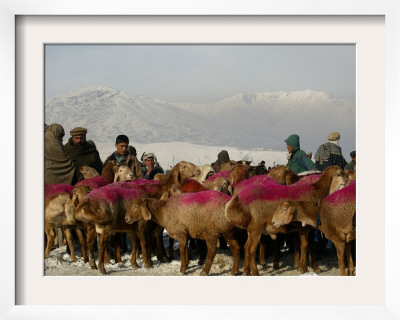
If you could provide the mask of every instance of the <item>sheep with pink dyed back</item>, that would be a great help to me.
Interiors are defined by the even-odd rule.
[[[319,202],[328,195],[332,185],[336,185],[338,189],[345,184],[343,169],[337,166],[331,166],[325,170],[318,181],[312,184],[304,184],[287,186],[278,184],[258,185],[251,185],[244,189],[227,203],[225,210],[225,215],[231,223],[242,228],[247,229],[248,233],[248,238],[245,247],[244,273],[249,274],[251,269],[253,275],[258,275],[255,253],[260,240],[261,234],[272,235],[279,233],[285,233],[289,231],[286,226],[275,227],[272,223],[272,218],[273,214],[281,202],[286,200]],[[301,254],[299,266],[301,273],[307,272],[306,254],[307,244],[307,233],[300,228],[301,248]]]
[[[303,224],[307,224],[316,227],[317,225],[317,216],[320,220],[319,229],[324,233],[325,237],[334,243],[337,251],[338,262],[340,270],[340,275],[346,275],[345,268],[345,261],[344,256],[346,255],[349,268],[348,275],[354,275],[355,272],[353,258],[351,252],[351,246],[356,237],[356,184],[355,181],[347,186],[334,192],[322,200],[320,208],[313,202],[305,201],[286,201],[281,203],[274,213],[272,221],[275,226],[279,226],[284,225],[293,221],[299,221]]]
[[[45,260],[49,257],[52,245],[56,236],[55,231],[58,228],[62,228],[66,236],[69,245],[72,246],[72,238],[69,228],[68,230],[64,227],[75,223],[75,219],[70,204],[73,188],[73,186],[66,184],[46,184],[44,192],[45,197],[44,210],[44,230],[46,234],[47,240],[44,256]],[[73,249],[71,251],[71,261],[76,261],[75,253]]]
[[[137,198],[141,198],[149,196],[143,190],[135,189],[129,189],[106,186],[92,191],[84,197],[75,210],[75,215],[76,219],[87,223],[91,223],[95,225],[97,233],[100,234],[99,242],[98,267],[101,273],[105,274],[104,262],[104,258],[106,247],[106,242],[111,236],[117,232],[127,232],[131,241],[132,253],[131,262],[133,268],[139,267],[136,260],[137,242],[138,235],[137,230],[140,226],[136,225],[130,225],[125,222],[125,212],[132,201]],[[141,239],[143,258],[144,263],[146,267],[150,267],[151,263],[148,258],[145,239]]]
[[[201,274],[208,275],[216,252],[218,239],[221,235],[226,239],[232,251],[233,257],[233,263],[232,274],[235,275],[239,273],[239,254],[240,248],[234,236],[236,227],[227,220],[224,215],[224,209],[226,204],[232,197],[217,191],[204,191],[196,193],[189,193],[179,194],[172,197],[165,201],[153,199],[134,199],[127,210],[125,219],[127,223],[133,223],[142,220],[152,220],[163,226],[171,237],[178,240],[181,259],[180,273],[184,274],[188,266],[189,261],[187,244],[189,237],[205,240],[208,248],[208,252],[206,262]]]

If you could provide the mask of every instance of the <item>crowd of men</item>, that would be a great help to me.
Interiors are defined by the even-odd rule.
[[[94,142],[86,139],[87,133],[87,129],[82,127],[76,127],[70,131],[70,137],[65,145],[62,144],[65,133],[64,128],[59,124],[52,124],[45,128],[44,154],[45,162],[45,172],[44,176],[45,184],[56,183],[63,183],[74,184],[84,178],[78,169],[82,166],[88,166],[96,169],[100,175],[104,165],[108,162],[113,160],[119,165],[125,165],[129,167],[137,178],[152,179],[158,173],[164,173],[164,171],[158,163],[154,153],[143,153],[139,162],[136,150],[133,146],[129,145],[129,138],[125,135],[117,135],[115,145],[116,150],[110,155],[106,159],[103,164],[100,158],[99,153]],[[328,137],[328,141],[320,145],[316,152],[313,163],[311,152],[304,152],[300,147],[300,137],[296,134],[292,134],[285,141],[289,152],[287,156],[288,161],[287,164],[288,168],[297,174],[307,171],[323,171],[326,167],[334,165],[339,165],[342,169],[354,171],[356,164],[356,151],[352,151],[350,154],[352,160],[348,164],[343,156],[339,144],[340,132],[332,132]],[[227,151],[223,150],[218,155],[216,163],[220,165],[230,160]],[[262,161],[259,165],[265,166],[265,161]]]

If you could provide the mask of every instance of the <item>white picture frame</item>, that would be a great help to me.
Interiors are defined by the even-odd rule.
[[[2,171],[1,188],[3,207],[0,217],[2,230],[1,235],[1,315],[2,319],[28,318],[53,319],[64,318],[89,319],[112,318],[206,318],[225,319],[278,318],[282,319],[313,318],[347,319],[352,318],[391,319],[399,319],[399,278],[397,274],[399,267],[399,255],[397,247],[399,240],[399,206],[395,201],[399,193],[396,176],[395,159],[398,159],[397,140],[399,133],[399,58],[399,6],[395,1],[378,0],[364,1],[348,0],[345,5],[340,1],[299,0],[294,3],[290,1],[231,1],[219,2],[185,1],[145,2],[133,1],[129,2],[117,1],[101,2],[101,6],[94,6],[94,1],[82,0],[78,2],[60,1],[42,2],[35,0],[8,1],[0,0],[1,46],[0,74],[1,116],[0,120],[5,134],[1,136],[2,145],[8,153],[1,160],[2,168],[9,168]],[[385,234],[372,235],[385,238],[385,281],[381,284],[385,294],[381,301],[370,305],[354,304],[350,301],[346,304],[335,305],[334,301],[327,301],[326,305],[320,304],[295,305],[286,303],[284,292],[279,293],[282,297],[282,303],[273,305],[247,304],[246,305],[215,302],[202,305],[197,301],[192,304],[171,303],[155,305],[144,303],[137,305],[97,305],[83,301],[79,304],[69,305],[63,302],[58,305],[37,304],[33,305],[16,305],[16,289],[15,240],[24,230],[15,230],[16,194],[19,190],[18,181],[23,181],[24,170],[18,171],[15,153],[17,139],[13,132],[18,136],[15,113],[15,84],[18,79],[15,72],[15,16],[44,15],[86,15],[245,15],[300,16],[304,15],[385,16],[385,57],[386,61],[385,74],[385,119],[384,128],[371,126],[372,134],[376,131],[385,132],[376,136],[385,138],[386,148],[377,145],[384,142],[371,138],[371,150],[367,152],[358,151],[359,156],[363,154],[374,163],[374,168],[385,169],[384,183],[378,185],[383,188],[385,202],[381,209],[385,211]],[[190,279],[187,294],[195,290],[196,281]],[[240,287],[234,286],[228,290],[238,290],[238,294],[249,294],[241,291]],[[251,281],[251,286],[257,286],[256,279],[238,281]],[[374,248],[371,252],[371,260],[376,252],[380,248]],[[264,288],[269,292],[277,289],[273,284],[271,288]],[[366,283],[365,291],[374,290]],[[376,154],[375,150],[383,150],[384,154]],[[221,280],[221,285],[227,286],[226,280]],[[37,288],[39,296],[44,288]],[[151,289],[142,291],[151,295]],[[158,288],[164,290],[168,293],[168,287]],[[117,285],[124,285],[120,278]],[[377,106],[377,115],[382,111]],[[173,277],[176,282],[183,281]],[[145,286],[145,280],[139,284]]]

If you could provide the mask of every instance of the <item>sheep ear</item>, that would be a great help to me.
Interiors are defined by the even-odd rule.
[[[278,209],[274,212],[272,219],[272,223],[275,228],[279,227],[283,225],[285,225],[291,222],[293,218],[293,216],[296,211],[296,206],[292,205],[287,201],[283,202],[282,202]]]
[[[151,214],[150,210],[149,210],[147,205],[147,201],[145,201],[147,200],[143,201],[141,208],[142,208],[142,214],[144,219],[146,220],[150,220],[151,218]]]
[[[118,181],[119,180],[119,176],[117,172],[118,172],[119,167],[118,166],[114,166],[113,169],[114,177],[114,181],[113,181],[114,183]]]

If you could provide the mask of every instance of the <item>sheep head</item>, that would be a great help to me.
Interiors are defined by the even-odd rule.
[[[84,198],[75,209],[75,218],[78,220],[89,223],[95,223],[104,224],[108,223],[112,221],[112,208],[113,204],[110,204],[104,201],[98,201],[88,198]]]
[[[118,181],[124,182],[127,181],[131,181],[135,178],[134,177],[132,170],[129,167],[124,165],[119,165],[121,166],[115,166],[113,167],[114,177],[114,183]]]
[[[127,208],[125,216],[125,222],[129,224],[132,224],[138,221],[143,219],[146,220],[150,220],[151,218],[151,213],[147,205],[148,200],[146,199],[134,199],[131,203],[129,207]]]
[[[190,162],[185,161],[181,161],[174,166],[171,173],[172,181],[176,184],[182,185],[187,179],[195,177],[198,177],[201,173],[200,169],[197,166]]]
[[[83,175],[84,179],[86,179],[94,177],[99,175],[99,174],[96,169],[93,168],[85,165],[79,168],[80,173]]]
[[[272,218],[272,225],[276,228],[281,227],[279,226],[285,225],[291,222],[296,211],[296,206],[288,201],[283,201],[285,202],[280,203],[278,207],[274,212]]]
[[[73,189],[71,203],[70,201],[71,205],[72,206],[76,207],[85,195],[89,193],[92,190],[91,187],[83,185],[76,187]]]
[[[284,185],[290,185],[298,181],[299,179],[296,174],[293,173],[290,169],[283,165],[280,165],[273,168],[269,171],[268,176],[269,176],[278,182],[279,184]]]

